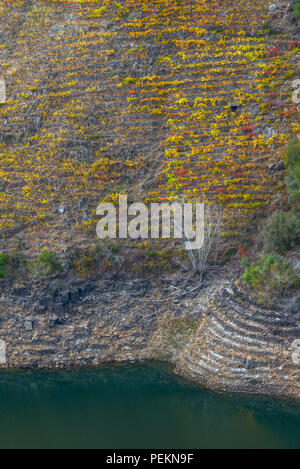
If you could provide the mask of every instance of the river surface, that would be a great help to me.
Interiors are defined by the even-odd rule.
[[[92,369],[61,371],[0,371],[0,448],[78,448],[159,449],[244,448],[300,448],[300,404],[264,398],[213,393],[175,376],[170,367],[159,363],[114,366]]]

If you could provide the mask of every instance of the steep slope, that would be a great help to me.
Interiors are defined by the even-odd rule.
[[[289,141],[299,134],[299,111],[291,99],[292,81],[299,75],[299,35],[286,2],[272,2],[272,7],[264,0],[159,0],[155,1],[125,0],[120,3],[108,1],[0,0],[0,68],[7,85],[7,102],[0,107],[0,252],[19,252],[28,260],[47,247],[65,260],[61,277],[33,279],[25,268],[13,279],[0,280],[0,362],[7,367],[59,367],[141,359],[165,359],[175,363],[179,372],[201,383],[219,390],[265,393],[280,396],[299,398],[299,366],[292,361],[292,344],[299,336],[299,324],[279,311],[266,311],[223,282],[226,272],[216,270],[222,281],[207,276],[203,289],[199,290],[198,280],[179,268],[166,275],[162,270],[171,266],[170,257],[176,256],[176,248],[162,255],[149,244],[137,242],[138,255],[132,255],[134,241],[130,244],[123,271],[108,270],[113,253],[117,265],[119,253],[109,252],[102,264],[93,258],[93,245],[97,242],[95,208],[101,200],[117,202],[119,192],[127,192],[131,201],[205,201],[222,207],[225,215],[222,230],[223,240],[250,232],[255,222],[265,215],[284,190],[284,165],[280,164]],[[75,257],[74,251],[87,248],[87,255]],[[130,279],[132,265],[138,280]],[[150,269],[157,275],[147,276]]]
[[[101,200],[116,200],[119,191],[128,191],[131,200],[159,201],[181,199],[221,202],[225,212],[224,236],[234,236],[281,191],[281,174],[269,169],[270,163],[281,159],[287,142],[299,131],[298,111],[290,100],[292,79],[297,72],[299,59],[294,35],[269,27],[270,15],[267,2],[262,0],[248,1],[165,0],[145,2],[138,0],[127,0],[119,4],[105,0],[101,2],[17,1],[1,1],[1,38],[0,65],[7,83],[9,101],[0,108],[1,141],[0,150],[1,214],[2,250],[9,250],[21,243],[30,254],[47,246],[60,252],[87,239],[96,241],[94,209]],[[236,113],[231,110],[231,103],[239,105]]]

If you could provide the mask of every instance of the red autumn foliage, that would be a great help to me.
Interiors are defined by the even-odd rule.
[[[244,245],[240,245],[238,249],[238,256],[241,258],[246,258],[248,254],[248,250],[247,249]]]
[[[174,173],[180,177],[184,176],[187,172],[187,171],[182,168],[179,169],[175,171],[176,172]]]
[[[272,57],[277,56],[281,54],[280,50],[275,46],[273,47],[269,50],[265,51],[265,55],[268,57]]]
[[[251,137],[255,136],[254,129],[254,127],[249,125],[248,126],[244,126],[243,128],[244,132],[248,134]]]

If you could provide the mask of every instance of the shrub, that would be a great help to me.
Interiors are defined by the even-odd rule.
[[[293,9],[294,15],[297,20],[300,20],[300,0],[294,0],[293,5]]]
[[[268,254],[261,257],[259,261],[248,265],[244,262],[245,272],[241,279],[244,281],[255,290],[259,302],[272,305],[277,298],[287,293],[290,289],[299,287],[299,281],[292,267],[286,259],[282,259],[280,256],[273,254]]]
[[[86,276],[90,275],[94,273],[100,269],[105,270],[109,268],[116,269],[121,267],[124,261],[124,256],[120,253],[121,249],[121,245],[115,241],[110,241],[104,242],[91,245],[88,248],[81,252],[77,252],[74,261],[74,266],[77,273],[82,276]]]
[[[275,211],[268,219],[263,230],[264,251],[268,253],[273,252],[283,253],[290,248],[296,245],[300,237],[300,217],[290,212]]]
[[[294,141],[289,144],[287,152],[287,163],[286,161],[288,172],[288,190],[290,197],[291,201],[300,200],[300,141]]]
[[[0,279],[2,279],[8,276],[7,272],[7,268],[9,264],[9,257],[8,255],[4,253],[0,253]]]
[[[8,254],[4,253],[0,253],[0,279],[13,277],[18,273],[20,273],[22,267],[24,267],[26,263],[24,258],[16,251],[11,252],[13,253]]]
[[[39,255],[36,261],[33,261],[30,265],[30,270],[33,277],[40,278],[46,278],[62,271],[62,267],[59,261],[57,254],[46,249],[41,253]]]

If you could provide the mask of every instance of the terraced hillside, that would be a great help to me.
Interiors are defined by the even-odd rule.
[[[211,297],[197,331],[194,337],[184,349],[178,361],[178,370],[183,374],[211,388],[235,392],[262,393],[273,395],[280,395],[285,398],[292,397],[299,399],[300,391],[299,365],[292,361],[293,349],[292,345],[299,337],[299,328],[294,318],[285,316],[280,313],[264,310],[258,307],[238,292],[233,292],[229,286],[222,288]]]
[[[116,201],[120,192],[128,192],[130,200],[148,201],[197,200],[220,203],[225,211],[224,236],[237,236],[253,218],[264,211],[282,188],[282,173],[269,168],[272,163],[281,160],[288,141],[299,132],[299,114],[291,100],[292,82],[299,72],[298,38],[294,29],[288,32],[270,25],[272,12],[266,0],[185,0],[159,0],[155,1],[125,0],[119,3],[108,1],[38,1],[0,0],[0,66],[7,85],[8,100],[0,109],[0,208],[1,250],[10,250],[22,245],[30,255],[46,246],[61,253],[71,246],[95,241],[95,208],[102,199]]]

